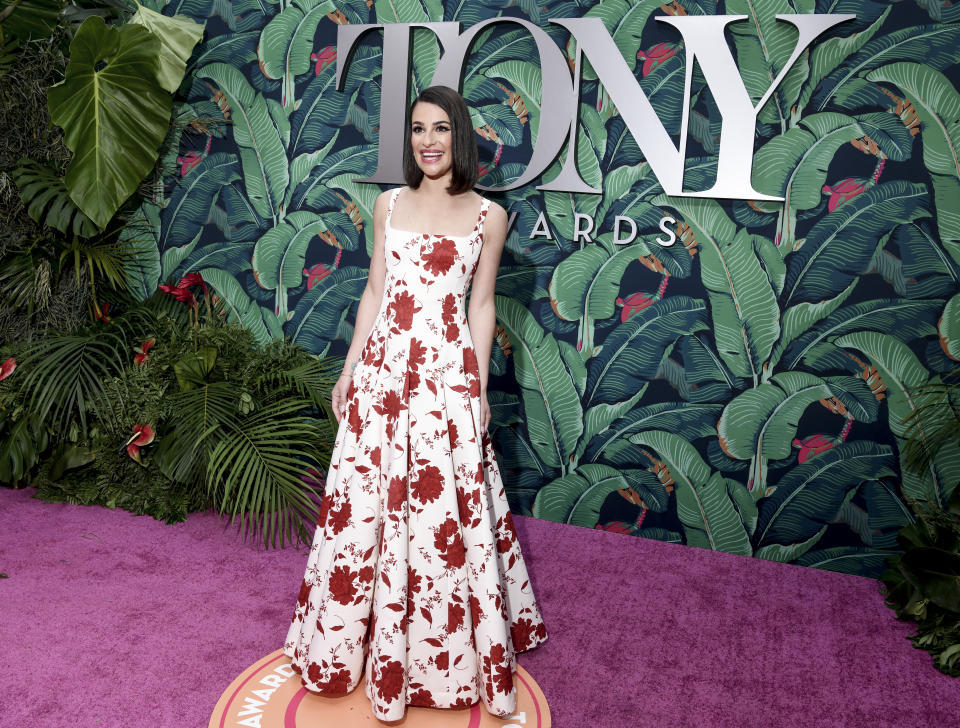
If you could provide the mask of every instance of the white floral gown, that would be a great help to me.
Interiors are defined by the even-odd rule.
[[[390,219],[400,188],[392,191],[386,218],[384,296],[347,395],[347,412],[338,427],[320,515],[297,604],[283,648],[308,691],[337,695],[353,690],[366,670],[366,690],[376,716],[386,722],[403,718],[405,706],[465,707],[482,700],[489,713],[504,716],[516,710],[515,653],[540,645],[548,637],[528,578],[489,434],[481,431],[480,387],[478,363],[465,316],[464,295],[476,269],[489,201],[484,199],[475,228],[467,237],[420,234],[391,228]]]

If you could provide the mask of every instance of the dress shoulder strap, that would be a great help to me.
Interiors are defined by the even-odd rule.
[[[489,199],[482,197],[481,205],[477,227],[478,235],[482,238],[484,222],[491,203]]]
[[[389,225],[393,210],[400,192],[404,188],[398,187],[391,190],[391,192],[388,207],[386,214],[386,224]]]

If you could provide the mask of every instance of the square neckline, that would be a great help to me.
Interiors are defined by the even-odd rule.
[[[481,204],[474,228],[470,233],[463,235],[456,235],[441,233],[432,233],[407,230],[394,227],[391,222],[393,212],[400,193],[405,189],[409,189],[408,185],[394,189],[385,222],[385,224],[391,231],[412,236],[425,237],[438,237],[443,238],[466,239],[472,238],[479,233],[482,234],[482,225],[485,215],[486,208],[489,202],[487,199],[481,196]]]

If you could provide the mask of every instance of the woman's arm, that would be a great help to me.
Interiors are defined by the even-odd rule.
[[[359,302],[352,340],[347,353],[343,371],[332,393],[332,406],[338,422],[346,403],[346,395],[353,372],[353,366],[359,361],[361,353],[371,330],[382,301],[386,270],[384,254],[385,219],[390,191],[381,193],[376,199],[373,218],[373,229],[374,241],[368,277],[366,285]]]
[[[483,242],[477,267],[472,281],[467,316],[468,323],[479,367],[483,416],[482,426],[485,430],[489,422],[489,408],[486,398],[486,393],[492,344],[496,323],[496,313],[494,300],[496,279],[507,230],[507,216],[502,207],[495,203],[491,203],[484,224]]]

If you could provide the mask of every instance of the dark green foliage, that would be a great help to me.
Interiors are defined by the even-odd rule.
[[[960,515],[960,498],[954,497],[951,513],[927,507],[917,512],[917,522],[903,529],[898,536],[898,543],[904,551],[902,555],[888,559],[889,569],[880,576],[885,587],[887,604],[896,611],[899,618],[917,622],[917,633],[910,638],[914,645],[929,652],[937,668],[947,674],[960,677]]]

